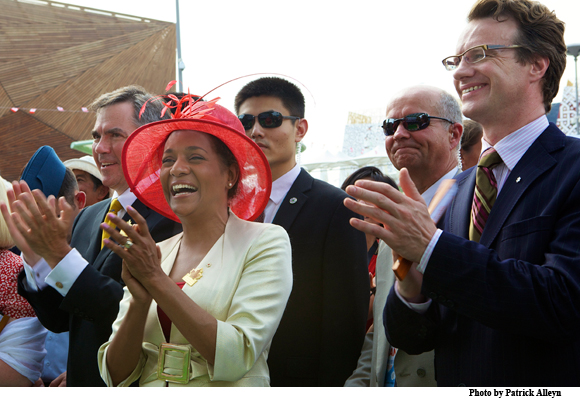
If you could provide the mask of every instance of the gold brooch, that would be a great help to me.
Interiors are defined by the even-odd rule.
[[[187,274],[182,278],[189,286],[193,286],[198,281],[202,278],[203,274],[203,267],[198,267],[194,269],[193,269]]]

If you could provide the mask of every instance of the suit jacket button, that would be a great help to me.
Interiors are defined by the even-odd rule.
[[[426,376],[426,372],[425,369],[421,368],[418,368],[416,372],[418,377],[423,378]]]

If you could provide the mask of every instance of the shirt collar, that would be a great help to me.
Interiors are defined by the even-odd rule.
[[[427,205],[429,205],[433,198],[440,184],[446,179],[453,179],[459,171],[459,167],[455,167],[443,176],[436,182],[425,191],[421,195]]]
[[[290,171],[283,175],[272,183],[272,191],[271,189],[270,199],[273,203],[278,204],[283,200],[288,192],[300,173],[300,167],[297,163]]]
[[[118,200],[122,206],[125,211],[129,205],[130,206],[134,203],[137,198],[135,194],[134,195],[128,187],[120,196],[116,191],[113,193],[112,200],[113,200],[118,197]]]
[[[500,156],[503,162],[507,167],[511,171],[532,144],[549,125],[548,119],[544,114],[542,116],[521,128],[508,135],[499,141],[494,147],[497,152]],[[490,147],[493,147],[486,140],[482,138],[482,153]]]

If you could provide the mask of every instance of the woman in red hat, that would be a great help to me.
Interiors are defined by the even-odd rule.
[[[173,118],[145,125],[134,132],[126,142],[123,152],[123,168],[130,188],[142,202],[162,214],[182,222],[183,233],[156,245],[149,235],[145,221],[132,207],[127,210],[133,222],[128,223],[109,213],[111,220],[121,232],[106,224],[101,225],[112,236],[104,244],[123,258],[123,281],[127,284],[110,340],[101,347],[98,357],[102,377],[108,386],[127,386],[139,379],[140,386],[269,386],[269,376],[266,360],[271,341],[281,319],[292,285],[290,242],[286,232],[278,226],[253,222],[263,211],[268,201],[271,188],[271,177],[267,161],[260,149],[247,137],[237,116],[212,101],[189,104],[187,95],[177,107]]]

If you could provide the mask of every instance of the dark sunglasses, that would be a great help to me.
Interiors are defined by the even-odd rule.
[[[273,128],[280,127],[284,119],[297,120],[301,117],[289,116],[284,116],[280,113],[275,111],[268,111],[266,112],[260,113],[257,117],[259,123],[261,127],[266,128]],[[249,130],[253,127],[255,122],[256,116],[249,114],[242,114],[238,116],[245,130]]]
[[[409,115],[402,118],[397,119],[389,118],[384,121],[382,126],[385,136],[393,136],[401,122],[407,131],[417,131],[425,129],[430,125],[430,119],[437,119],[446,121],[451,124],[455,123],[448,119],[439,117],[431,116],[426,113],[415,113]]]

